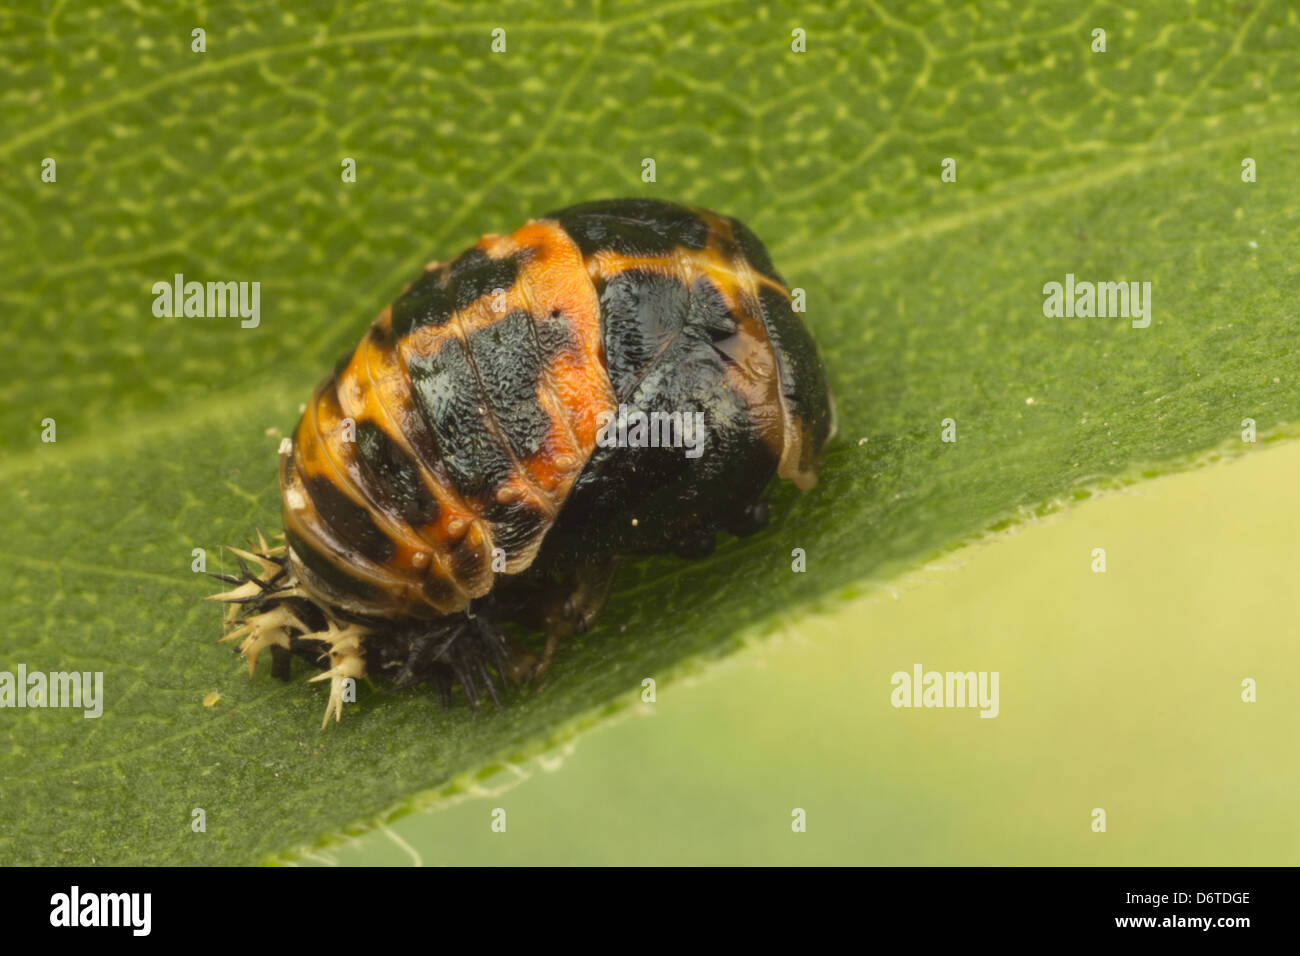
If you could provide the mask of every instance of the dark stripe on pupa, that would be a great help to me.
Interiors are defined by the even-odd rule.
[[[392,542],[374,522],[367,510],[354,502],[328,478],[320,475],[311,476],[303,475],[304,485],[322,521],[331,527],[339,541],[353,548],[364,557],[377,564],[384,564],[392,557],[394,550]]]
[[[463,310],[479,299],[500,289],[509,291],[515,283],[528,251],[523,251],[495,260],[479,247],[472,247],[451,263],[424,273],[392,304],[392,326],[397,337],[405,337],[420,327],[445,325],[454,313]]]
[[[551,418],[538,402],[538,382],[545,358],[541,352],[531,316],[522,310],[515,310],[496,322],[478,329],[468,336],[469,352],[493,416],[515,456],[521,459],[531,457],[540,449],[552,426]]]
[[[410,358],[408,365],[414,402],[437,447],[440,459],[457,491],[463,496],[482,497],[493,494],[509,475],[513,464],[488,426],[486,400],[480,389],[464,347],[458,339],[449,339],[434,355]]]
[[[674,203],[648,199],[617,199],[596,201],[573,206],[546,215],[560,223],[584,255],[607,249],[628,256],[647,256],[668,254],[678,247],[694,250],[704,249],[710,232],[705,222],[689,208]]]
[[[784,286],[785,282],[776,271],[766,247],[751,229],[739,220],[728,217],[726,221],[730,224],[735,239],[748,262],[754,270],[776,281]]]
[[[609,279],[600,297],[602,333],[608,375],[615,394],[621,400],[629,393],[649,365],[681,332],[690,308],[690,295],[685,285],[675,277],[629,269]]]
[[[435,520],[438,514],[438,504],[424,483],[417,463],[376,423],[364,419],[356,424],[356,445],[360,458],[387,504],[413,528],[419,528]]]
[[[806,470],[811,470],[816,452],[820,450],[829,435],[831,418],[826,372],[813,339],[800,315],[793,311],[791,300],[772,289],[763,287],[759,294],[764,325],[779,363],[782,391],[794,417],[807,425],[812,442],[805,450],[805,460],[799,464]]]
[[[290,529],[285,527],[285,542],[301,563],[338,594],[351,596],[364,600],[373,600],[379,596],[378,590],[367,583],[349,575],[345,568],[340,568],[329,556],[318,551]]]

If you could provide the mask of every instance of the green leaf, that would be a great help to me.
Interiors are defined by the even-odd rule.
[[[106,703],[98,720],[71,710],[7,710],[0,775],[0,861],[7,863],[243,863],[271,859],[446,795],[573,734],[637,698],[642,678],[669,679],[730,651],[778,617],[823,608],[973,537],[1111,485],[1242,449],[1242,419],[1254,418],[1262,438],[1295,435],[1300,418],[1298,289],[1300,28],[1285,2],[1110,5],[1036,4],[1025,9],[836,3],[814,11],[686,1],[469,12],[448,5],[374,4],[291,13],[252,3],[196,17],[189,9],[60,7],[38,13],[0,12],[1,295],[9,320],[0,331],[0,480],[10,516],[0,554],[5,669],[103,671]],[[516,692],[503,713],[440,712],[427,693],[365,688],[341,725],[321,733],[322,685],[248,678],[230,648],[215,645],[220,616],[190,555],[279,527],[274,451],[313,385],[423,263],[568,202],[628,193],[677,199],[742,217],[767,243],[786,278],[803,289],[838,400],[842,428],[814,492],[775,490],[773,528],[700,562],[631,562],[599,627],[565,649],[543,693]],[[151,286],[178,272],[195,279],[260,281],[262,322],[153,317]],[[1151,281],[1153,320],[1045,318],[1042,287],[1069,274],[1091,281]],[[808,551],[808,574],[790,573],[792,548]],[[341,182],[342,158],[356,158],[358,182]],[[493,28],[507,29],[507,52],[490,52]],[[807,53],[791,52],[792,29],[807,30]],[[958,442],[940,442],[942,419],[955,419]],[[1107,52],[1091,52],[1093,28],[1107,29]],[[943,158],[956,159],[957,182],[940,182]],[[644,157],[656,159],[657,183],[640,181]],[[40,441],[44,418],[57,420],[57,443]],[[1258,182],[1242,182],[1243,158],[1257,160]],[[206,28],[206,53],[191,52],[193,28]],[[57,182],[41,182],[43,158],[57,161]],[[191,832],[193,809],[206,811],[207,832]]]

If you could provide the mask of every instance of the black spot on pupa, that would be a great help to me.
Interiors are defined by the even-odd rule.
[[[473,331],[468,339],[469,352],[493,418],[517,458],[528,458],[539,450],[551,427],[551,419],[537,401],[538,380],[543,360],[531,318],[528,313],[517,309],[498,321]]]
[[[408,365],[414,403],[436,444],[441,461],[458,492],[464,496],[485,497],[505,481],[511,470],[511,461],[490,429],[486,414],[489,401],[482,393],[465,348],[458,339],[446,341],[436,354],[410,359]]]
[[[453,262],[449,269],[447,290],[457,311],[464,309],[482,297],[493,294],[497,289],[508,290],[515,284],[524,254],[518,253],[496,259],[491,258],[480,248],[474,247],[464,253]]]
[[[391,311],[391,322],[393,333],[397,338],[404,338],[416,329],[427,326],[442,326],[449,320],[453,310],[452,300],[443,284],[446,266],[423,273],[393,304]]]
[[[550,360],[565,353],[577,353],[579,343],[567,319],[558,310],[554,310],[540,321],[535,323],[535,332],[540,350],[545,359]]]
[[[663,354],[669,343],[681,333],[691,306],[689,291],[677,278],[638,270],[629,270],[610,279],[600,297],[602,332],[608,374],[615,393],[621,398],[626,396],[655,358]]]

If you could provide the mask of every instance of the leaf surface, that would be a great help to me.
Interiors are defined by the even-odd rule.
[[[7,863],[252,863],[277,857],[449,792],[570,735],[635,698],[641,683],[701,666],[784,614],[813,612],[982,533],[1113,483],[1171,470],[1218,451],[1239,451],[1244,418],[1266,438],[1294,435],[1300,420],[1297,228],[1300,224],[1300,24],[1284,0],[1267,2],[1001,6],[829,3],[815,10],[693,1],[472,9],[377,2],[289,13],[258,3],[229,3],[203,17],[161,5],[0,12],[0,299],[0,483],[9,506],[0,572],[5,669],[103,671],[105,713],[92,721],[71,710],[7,710],[0,759],[0,861]],[[838,401],[841,428],[815,491],[774,490],[772,528],[693,564],[666,559],[627,564],[601,625],[565,649],[544,693],[516,693],[502,714],[439,711],[428,694],[365,688],[341,725],[321,734],[322,685],[248,678],[229,647],[215,645],[221,610],[200,600],[212,584],[191,570],[192,553],[279,528],[274,452],[311,388],[424,263],[572,201],[639,194],[712,207],[748,222],[792,285],[802,288]],[[261,282],[261,325],[244,330],[237,319],[155,318],[151,286],[180,272],[188,279]],[[1043,285],[1078,280],[1151,282],[1152,320],[1045,317]],[[806,549],[808,573],[791,573],[792,549]],[[1107,29],[1107,52],[1091,52],[1093,28]],[[492,29],[506,29],[507,52],[491,53]],[[357,183],[341,182],[343,158],[356,159]],[[206,53],[191,52],[193,28],[206,28]],[[956,159],[957,182],[940,181],[943,159]],[[791,52],[793,29],[806,30],[807,53]],[[44,158],[57,161],[57,182],[40,181]],[[57,443],[40,441],[45,418],[57,421]],[[657,183],[641,182],[643,159],[655,159]],[[1258,182],[1242,182],[1244,158],[1257,161]],[[206,811],[207,832],[191,832],[193,809]],[[949,417],[959,440],[939,440]]]

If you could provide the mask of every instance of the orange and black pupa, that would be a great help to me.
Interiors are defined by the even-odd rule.
[[[696,558],[711,552],[717,532],[749,535],[768,521],[764,493],[773,475],[812,488],[820,453],[834,430],[833,404],[818,351],[764,245],[737,219],[661,201],[623,199],[582,203],[531,221],[507,236],[488,235],[449,263],[432,263],[374,322],[361,341],[315,390],[279,463],[285,543],[236,552],[244,572],[214,599],[230,603],[224,640],[238,639],[251,671],[263,649],[271,648],[274,674],[287,678],[292,654],[307,658],[332,684],[325,717],[341,715],[346,679],[378,674],[398,688],[430,683],[445,705],[459,686],[473,707],[483,692],[497,702],[500,679],[523,683],[544,675],[561,638],[587,630],[605,603],[619,557],[666,552]],[[501,625],[546,634],[540,654],[506,635]]]

